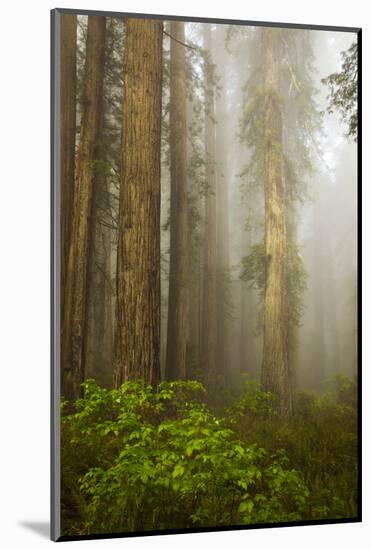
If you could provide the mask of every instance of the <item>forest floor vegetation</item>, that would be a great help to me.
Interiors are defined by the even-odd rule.
[[[72,410],[66,401],[62,403],[62,533],[76,536],[88,534],[141,531],[349,518],[357,517],[357,393],[355,381],[339,376],[330,382],[327,390],[319,394],[304,392],[296,393],[294,415],[288,419],[276,414],[273,395],[262,391],[256,382],[246,379],[240,393],[231,390],[217,391],[196,381],[162,382],[156,390],[140,382],[127,382],[118,389],[106,389],[89,380],[84,383],[84,397],[76,401]]]

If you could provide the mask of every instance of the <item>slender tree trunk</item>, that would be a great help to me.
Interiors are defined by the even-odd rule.
[[[171,45],[170,50],[170,169],[171,185],[170,208],[170,259],[168,315],[166,370],[166,379],[185,379],[187,375],[186,368],[188,332],[189,294],[189,246],[188,237],[189,229],[188,224],[187,165],[186,66],[185,48],[180,42],[185,43],[184,23],[175,21],[170,24]]]
[[[230,325],[228,317],[230,313],[230,275],[229,270],[230,266],[229,249],[229,197],[228,188],[229,178],[227,158],[228,144],[228,139],[226,93],[226,81],[225,68],[227,64],[225,49],[225,32],[222,25],[217,30],[216,41],[218,45],[217,50],[218,67],[220,71],[220,83],[221,88],[216,99],[216,148],[217,170],[216,176],[217,198],[217,321],[217,372],[226,378],[230,373],[230,352],[229,348],[230,334]]]
[[[102,112],[102,97],[104,70],[105,36],[106,18],[101,16],[89,16],[88,25],[84,82],[84,96],[76,174],[72,228],[66,277],[64,311],[62,327],[62,394],[67,398],[72,400],[81,395],[81,384],[84,379],[87,325],[88,283],[88,273],[91,242],[91,211],[94,192],[94,171],[93,162],[95,158],[95,148],[97,144]]]
[[[322,239],[314,239],[315,233],[313,230],[312,244],[311,249],[311,260],[314,267],[315,275],[310,281],[309,288],[311,291],[311,299],[313,307],[312,340],[316,346],[312,346],[311,353],[312,368],[310,370],[311,376],[310,383],[314,389],[320,388],[325,379],[326,374],[328,374],[328,361],[329,357],[328,348],[328,344],[326,340],[326,318],[327,295],[325,281],[325,272],[326,261]],[[320,193],[320,185],[314,192],[313,215],[312,222],[317,231],[324,227],[321,205],[323,198]]]
[[[126,36],[124,70],[122,165],[122,177],[120,190],[118,251],[117,262],[117,287],[114,385],[118,388],[124,381],[138,379],[156,385],[160,377],[160,184],[161,136],[162,56],[162,22],[128,18],[126,26]]]
[[[189,293],[190,291],[189,302],[189,347],[192,352],[192,363],[193,369],[197,371],[199,370],[200,353],[200,316],[199,312],[200,308],[200,287],[201,283],[200,274],[200,248],[198,242],[192,242],[194,247],[193,252],[195,256],[192,265],[192,275],[190,278]],[[191,377],[195,377],[192,373]],[[190,376],[189,373],[186,374]]]
[[[111,257],[112,251],[111,247],[112,235],[109,225],[111,223],[107,176],[104,168],[99,170],[95,178],[95,190],[92,207],[92,239],[89,272],[89,316],[88,339],[86,365],[86,376],[95,379],[100,385],[110,386],[112,382],[113,368],[113,340],[112,307]],[[104,161],[104,151],[99,148],[98,158]]]
[[[296,388],[297,383],[299,360],[299,347],[300,327],[296,324],[292,318],[290,320],[290,304],[291,300],[294,300],[294,296],[289,294],[288,297],[288,314],[289,318],[288,335],[288,357],[289,373],[292,389]],[[295,246],[297,242],[297,214],[294,205],[287,202],[287,238],[288,244]]]
[[[76,49],[77,19],[76,15],[64,14],[61,18],[61,115],[60,123],[61,133],[61,171],[60,175],[61,179],[61,288],[63,292],[65,285],[66,272],[67,266],[70,236],[72,224],[74,185],[75,159],[76,115]],[[62,309],[64,304],[62,300]]]
[[[209,67],[206,77],[206,93],[210,111],[206,115],[205,125],[207,186],[205,205],[205,244],[203,308],[202,337],[202,347],[201,366],[205,376],[210,379],[215,375],[216,369],[217,320],[217,279],[216,274],[217,244],[216,211],[216,187],[215,164],[215,125],[214,121],[215,107],[215,93]],[[211,51],[211,26],[206,24],[204,34],[205,48]]]
[[[240,301],[239,305],[240,309],[240,324],[239,347],[239,372],[242,374],[250,374],[250,367],[248,357],[249,347],[251,343],[247,336],[248,334],[248,315],[249,313],[247,305],[247,286],[246,282],[241,280],[239,284],[240,286]]]
[[[189,255],[190,259],[189,264],[189,304],[188,327],[189,341],[187,354],[190,360],[190,367],[187,376],[193,378],[197,377],[199,373],[200,351],[200,304],[201,298],[200,294],[201,278],[201,260],[202,248],[200,244],[200,230],[198,217],[202,208],[202,201],[200,184],[197,178],[193,179],[192,176],[189,180],[189,209],[188,213],[189,219]],[[187,100],[187,126],[192,121],[194,114],[192,100]],[[187,165],[190,166],[192,160],[191,156],[190,147],[187,147]]]
[[[264,390],[272,392],[277,398],[278,408],[281,414],[288,415],[292,414],[292,399],[288,360],[288,328],[287,285],[286,267],[287,263],[286,197],[283,172],[282,135],[282,115],[280,103],[280,43],[279,32],[275,29],[261,28],[265,96],[264,131],[264,160],[263,170],[265,201],[265,234],[266,280],[264,302],[264,336],[262,374],[262,383]]]

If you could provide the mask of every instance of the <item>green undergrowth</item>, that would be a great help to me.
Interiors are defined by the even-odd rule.
[[[61,446],[62,478],[62,531],[66,536],[100,533],[283,522],[354,517],[357,513],[357,469],[356,389],[354,381],[344,378],[337,378],[326,393],[319,395],[301,393],[296,396],[294,416],[290,419],[280,418],[275,411],[273,396],[262,391],[256,383],[247,380],[241,392],[223,409],[217,398],[211,399],[203,385],[195,381],[161,383],[157,390],[138,382],[125,383],[120,389],[104,389],[91,380],[84,383],[84,398],[77,401],[72,412],[66,403],[62,403],[62,437]]]

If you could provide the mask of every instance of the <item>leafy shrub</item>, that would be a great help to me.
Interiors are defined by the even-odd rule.
[[[63,530],[75,534],[106,532],[256,523],[299,520],[304,514],[309,496],[309,492],[300,473],[290,467],[286,453],[280,448],[271,453],[259,445],[240,440],[227,420],[214,415],[203,401],[204,389],[199,382],[164,382],[155,390],[139,382],[130,382],[115,390],[102,389],[91,380],[84,384],[84,398],[77,401],[74,412],[63,411],[62,419],[62,440]],[[262,396],[256,398],[254,407],[260,407],[266,398]]]

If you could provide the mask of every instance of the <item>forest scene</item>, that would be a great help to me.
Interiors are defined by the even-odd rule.
[[[235,24],[64,13],[59,13],[60,77],[60,258],[61,536],[76,536],[351,519],[358,518],[357,295],[357,142],[358,41],[356,32]]]

